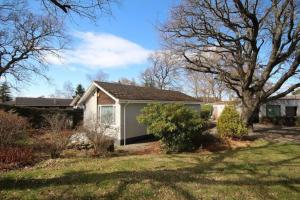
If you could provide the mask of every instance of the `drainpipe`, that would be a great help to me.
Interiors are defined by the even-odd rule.
[[[124,110],[123,123],[123,127],[124,131],[123,136],[123,144],[125,147],[126,143],[126,108],[129,104],[130,103],[126,103],[124,106]]]

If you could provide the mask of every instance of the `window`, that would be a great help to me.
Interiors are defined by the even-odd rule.
[[[272,117],[270,118],[275,117],[280,117],[281,115],[281,106],[279,105],[267,105],[266,110],[267,117]]]
[[[297,106],[286,106],[286,117],[293,117],[297,116]]]
[[[100,107],[99,105],[100,121],[101,123],[106,124],[115,124],[115,106],[107,106],[101,105]]]

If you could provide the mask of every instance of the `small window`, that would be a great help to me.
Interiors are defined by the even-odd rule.
[[[101,123],[106,124],[115,124],[115,106],[99,106],[100,120]]]
[[[280,117],[281,115],[281,106],[279,105],[267,105],[266,110],[267,117]]]

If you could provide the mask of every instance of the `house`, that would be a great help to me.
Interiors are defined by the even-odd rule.
[[[261,106],[255,117],[255,122],[258,122],[260,118],[267,117],[271,117],[269,118],[278,117],[293,117],[300,116],[300,95],[289,95],[279,99],[271,101],[265,104],[261,105]],[[213,110],[212,119],[218,119],[226,105],[233,104],[237,105],[238,112],[239,111],[241,111],[241,106],[242,105],[237,102],[228,101],[226,102],[217,102],[212,104],[213,106]]]
[[[214,120],[217,120],[221,115],[225,107],[225,106],[230,105],[236,105],[238,111],[241,111],[240,106],[237,105],[241,104],[237,101],[235,100],[231,101],[218,101],[211,104],[213,106],[213,110],[211,118]]]
[[[221,100],[219,98],[215,97],[197,97],[197,99],[201,102],[208,104],[215,103],[216,102],[220,102]]]
[[[147,135],[147,131],[145,126],[138,123],[137,118],[141,111],[147,104],[156,102],[161,103],[182,103],[200,112],[200,104],[198,100],[180,92],[168,90],[161,90],[154,88],[129,85],[123,85],[119,83],[111,83],[94,81],[79,101],[79,104],[82,104],[84,109],[84,118],[83,123],[86,128],[93,128],[96,124],[109,123],[109,127],[104,133],[114,138],[117,144],[124,144],[136,141],[145,138]]]
[[[43,108],[47,108],[66,109],[73,109],[73,107],[71,105],[72,99],[51,98],[37,97],[39,98],[27,97],[16,97],[14,101],[5,102],[4,104],[8,105],[12,105],[22,107],[26,107]]]
[[[286,96],[276,100],[268,102],[269,103],[263,104],[260,108],[260,118],[263,117],[293,117],[300,116],[300,95],[290,95]]]

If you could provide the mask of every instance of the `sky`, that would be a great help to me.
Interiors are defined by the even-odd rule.
[[[29,96],[33,97],[48,96],[55,93],[55,89],[61,89],[65,82],[71,82],[74,87],[78,84],[82,84],[86,88],[92,83],[87,78],[87,74],[94,74],[99,70],[101,70],[109,75],[108,77],[109,81],[116,81],[123,76],[129,79],[134,78],[138,80],[139,75],[149,64],[147,59],[150,53],[161,48],[161,43],[158,30],[157,25],[167,20],[169,14],[170,8],[176,4],[176,0],[123,0],[117,4],[112,6],[112,16],[103,16],[97,19],[96,23],[76,16],[71,20],[67,20],[67,31],[72,39],[71,48],[63,52],[60,58],[48,55],[49,68],[46,74],[50,79],[50,82],[40,77],[35,77],[31,83],[25,84],[21,87],[19,92],[14,92],[14,96]]]

